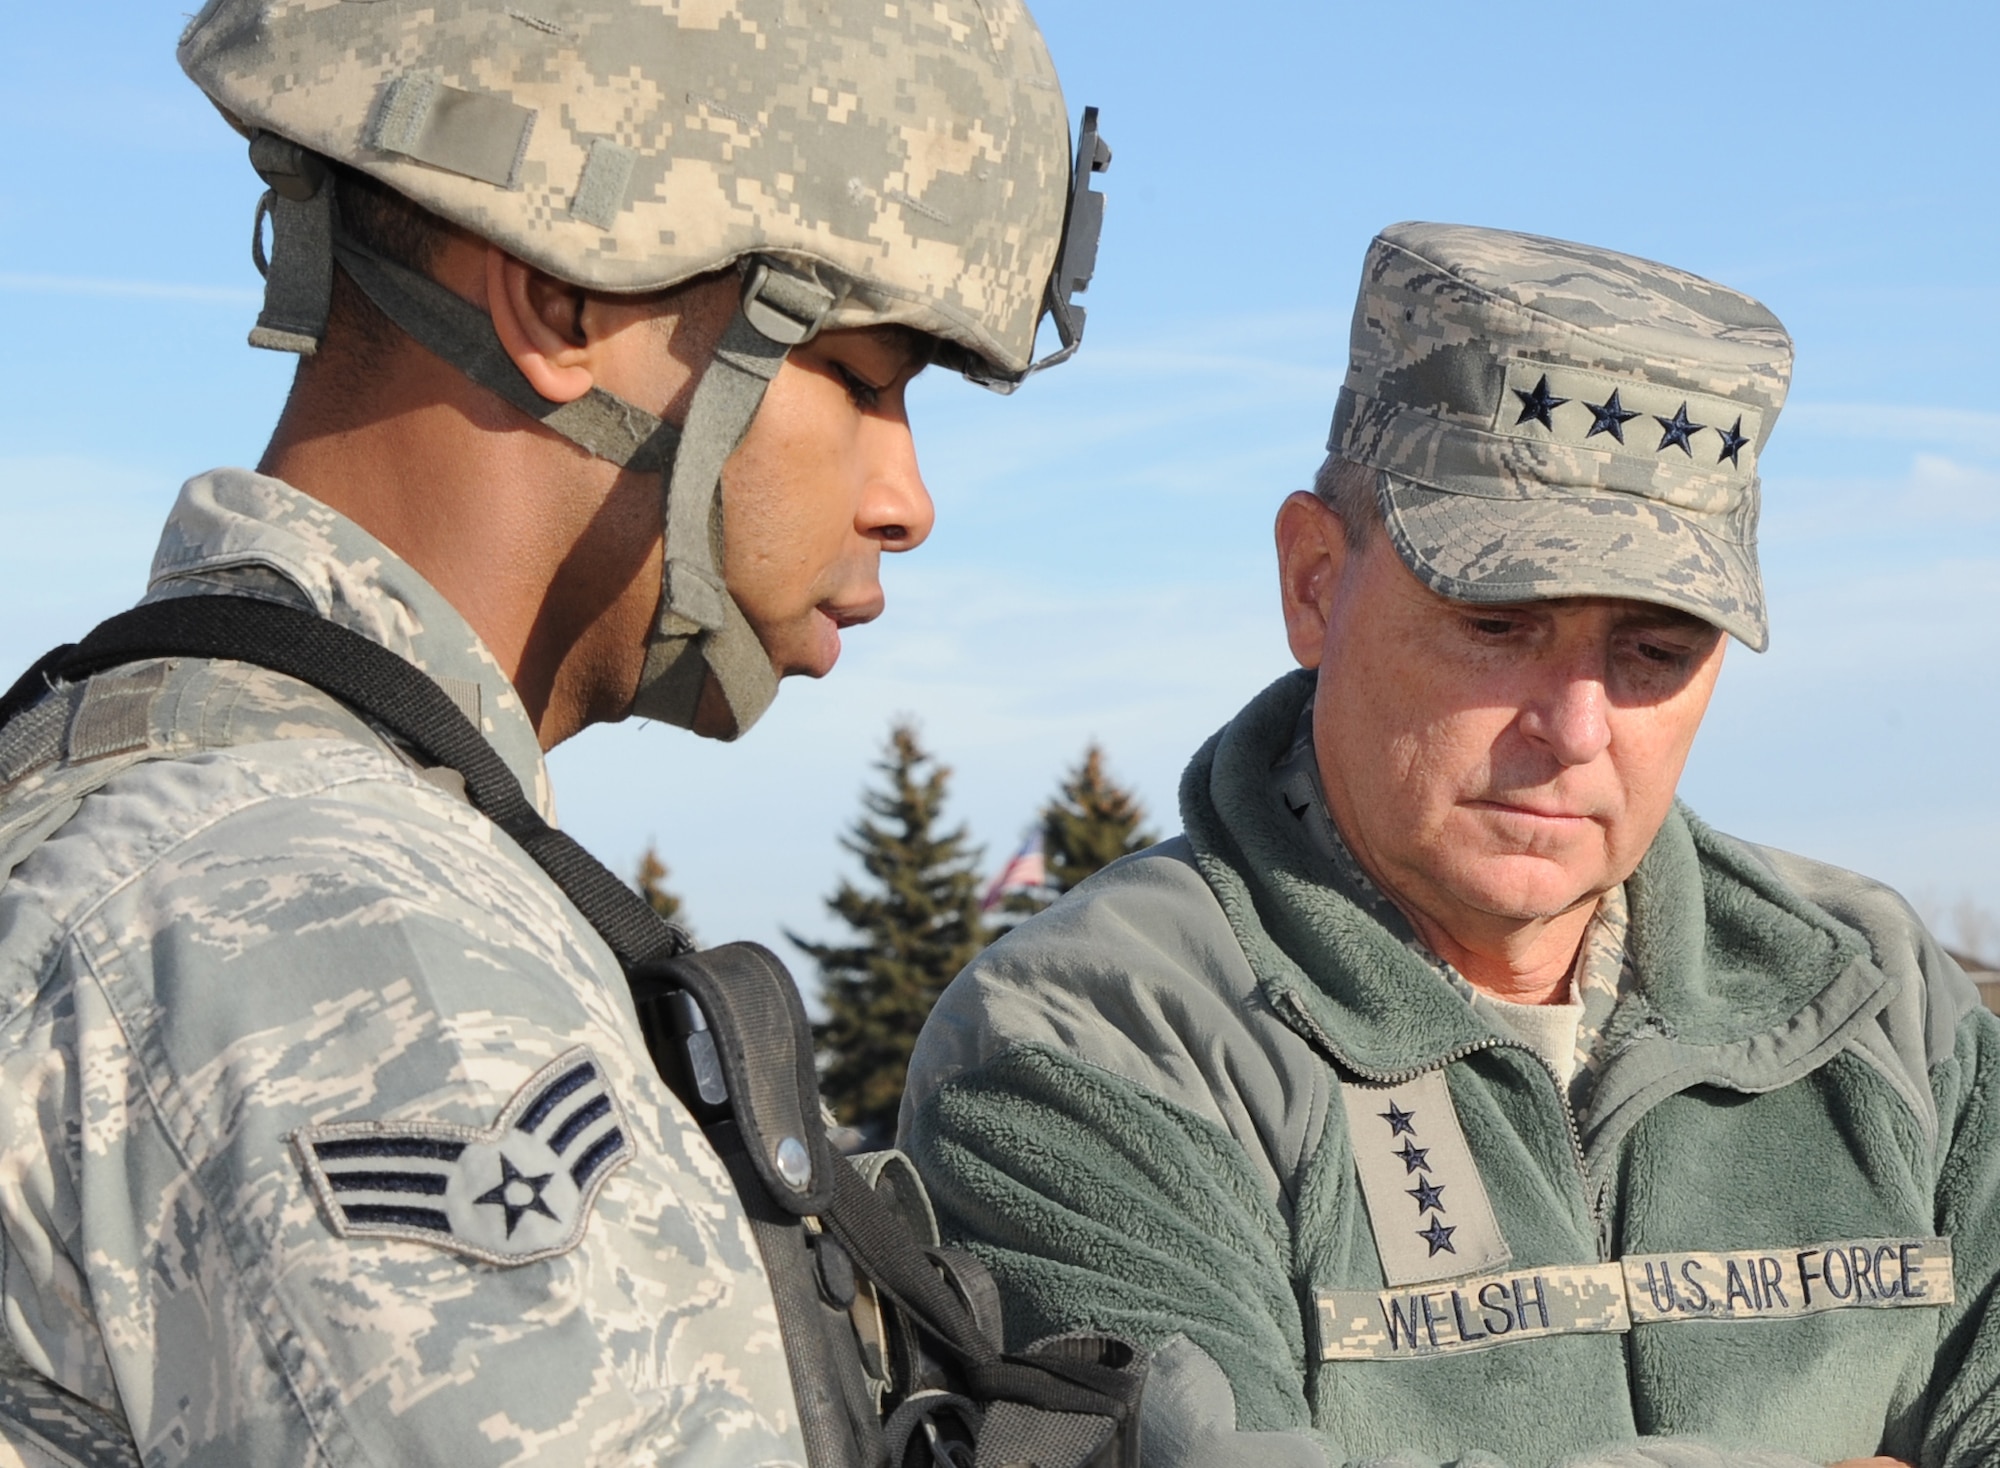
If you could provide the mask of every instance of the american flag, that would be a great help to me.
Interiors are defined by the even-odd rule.
[[[1009,892],[1043,887],[1047,878],[1041,831],[1038,826],[1027,837],[987,888],[980,905],[981,913],[989,911]]]

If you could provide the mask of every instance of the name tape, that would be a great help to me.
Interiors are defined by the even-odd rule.
[[[1605,1264],[1537,1267],[1441,1282],[1430,1288],[1320,1292],[1316,1298],[1323,1361],[1405,1359],[1487,1349],[1555,1335],[1628,1332],[1634,1325],[1790,1319],[1839,1309],[1941,1307],[1954,1302],[1950,1240],[1891,1238],[1832,1242],[1782,1249],[1637,1255]]]

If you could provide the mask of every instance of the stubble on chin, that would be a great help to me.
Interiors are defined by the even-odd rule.
[[[1494,839],[1489,831],[1486,839],[1448,840],[1436,848],[1430,883],[1456,903],[1492,918],[1527,923],[1546,921],[1595,902],[1615,884],[1605,850],[1532,842]]]

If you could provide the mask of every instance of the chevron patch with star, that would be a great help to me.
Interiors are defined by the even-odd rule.
[[[404,1238],[498,1265],[522,1265],[569,1251],[581,1241],[595,1197],[612,1172],[634,1154],[631,1132],[598,1060],[587,1047],[576,1047],[540,1069],[512,1096],[491,1129],[425,1122],[338,1122],[303,1128],[293,1134],[293,1145],[328,1224],[341,1238]]]

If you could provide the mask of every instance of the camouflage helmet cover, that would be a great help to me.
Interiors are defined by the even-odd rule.
[[[1039,30],[1017,0],[347,0],[210,0],[182,37],[179,60],[192,78],[242,130],[270,132],[372,175],[425,207],[573,285],[635,293],[670,287],[756,253],[812,265],[842,296],[824,326],[907,325],[962,347],[1003,378],[1026,370],[1058,245],[1071,170],[1065,103]]]

